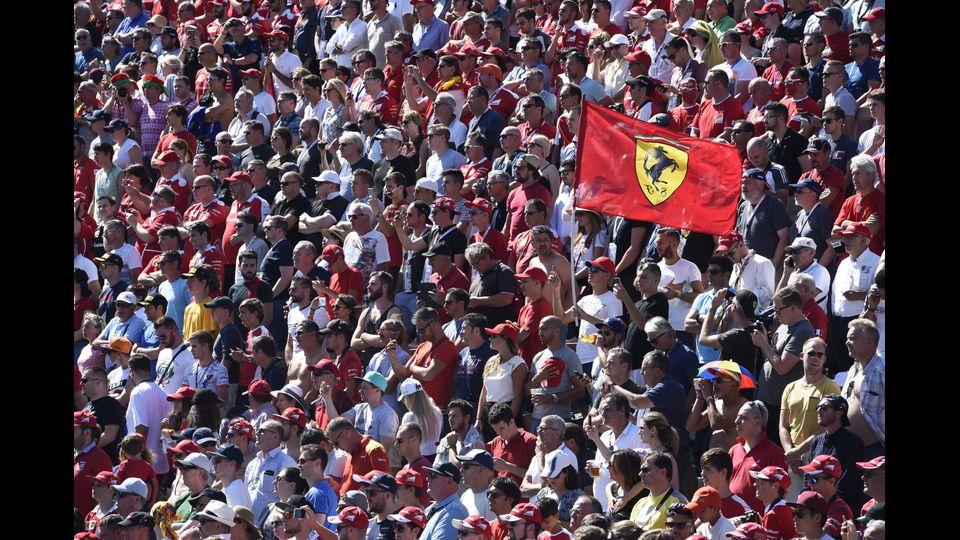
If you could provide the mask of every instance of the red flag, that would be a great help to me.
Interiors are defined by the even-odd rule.
[[[578,137],[575,202],[577,206],[611,215],[615,215],[708,234],[723,234],[733,229],[740,185],[741,163],[737,149],[733,146],[681,135],[674,132],[585,101],[583,106]]]

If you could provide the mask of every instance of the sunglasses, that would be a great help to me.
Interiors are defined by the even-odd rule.
[[[717,275],[722,273],[722,270],[716,269],[708,269],[706,273],[710,275]]]
[[[815,357],[821,358],[826,356],[825,352],[812,351],[808,351],[805,355]]]
[[[296,181],[287,181],[285,182],[280,182],[280,185],[283,186],[298,184],[300,183]]]

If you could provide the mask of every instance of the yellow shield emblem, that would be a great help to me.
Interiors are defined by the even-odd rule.
[[[655,206],[667,200],[681,185],[687,173],[688,152],[689,148],[675,141],[661,137],[651,137],[637,136],[636,141],[635,165],[637,179],[642,191],[651,204]]]

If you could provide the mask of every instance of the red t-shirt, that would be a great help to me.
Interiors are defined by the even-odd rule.
[[[437,285],[437,290],[445,295],[451,288],[460,288],[469,292],[470,286],[470,281],[460,269],[453,265],[445,276],[441,277],[438,273],[434,272],[429,278],[429,282]],[[445,309],[441,308],[439,312],[441,319],[441,323],[445,323],[451,320]]]
[[[394,68],[388,65],[384,67],[385,81],[384,88],[388,95],[392,98],[395,103],[400,103],[404,101],[403,96],[404,72],[402,68]]]
[[[76,301],[75,300],[74,309],[74,330],[75,332],[81,329],[84,316],[87,311],[97,312],[97,303],[90,297],[83,297]]]
[[[528,121],[518,125],[521,135],[522,144],[527,145],[530,141],[531,137],[538,134],[546,136],[551,141],[555,140],[556,132],[556,127],[545,122],[541,122],[536,128],[532,128]]]
[[[743,515],[753,510],[742,498],[735,494],[731,494],[730,496],[721,499],[721,515],[726,518],[730,519],[735,517]]]
[[[157,146],[158,152],[162,152],[168,149],[171,142],[176,139],[182,139],[187,143],[192,153],[196,153],[196,148],[197,144],[196,137],[190,131],[184,130],[184,131],[173,133],[165,133],[159,140]]]
[[[787,469],[784,452],[781,448],[768,439],[765,433],[761,433],[758,443],[747,453],[744,447],[744,437],[737,437],[737,443],[730,448],[728,452],[732,459],[734,469],[731,475],[729,488],[731,492],[741,497],[755,511],[759,513],[763,512],[763,503],[757,498],[753,479],[749,474],[750,470],[757,471],[772,465]]]
[[[828,167],[822,172],[814,168],[806,172],[801,175],[799,181],[809,178],[816,180],[825,190],[829,188],[838,194],[833,200],[828,208],[832,216],[838,216],[844,203],[844,195],[846,192],[848,181],[846,177],[841,171],[831,164],[828,164]]]
[[[569,48],[575,48],[583,52],[584,52],[589,41],[590,35],[577,24],[573,24],[570,28],[562,30],[560,34],[560,41],[561,45],[558,50]]]
[[[822,307],[812,298],[803,307],[803,313],[805,318],[809,320],[811,324],[817,332],[817,336],[825,340],[827,339],[827,317]]]
[[[846,32],[840,31],[830,36],[825,36],[827,47],[824,51],[822,56],[826,59],[837,60],[845,64],[852,62],[849,50],[849,36]]]
[[[355,268],[348,266],[344,271],[337,273],[333,273],[330,279],[329,288],[338,294],[345,294],[352,289],[358,291],[354,296],[357,300],[359,304],[363,305],[361,295],[364,288],[364,282],[362,272]],[[337,298],[327,298],[326,307],[330,320],[334,319],[333,304]]]
[[[508,530],[498,519],[493,521],[490,525],[492,536],[492,540],[506,540],[510,539]]]
[[[797,100],[788,96],[779,101],[788,108],[788,126],[792,129],[799,131],[801,127],[798,117],[799,114],[805,113],[816,116],[821,116],[821,108],[818,103],[808,96],[804,96],[802,100]]]
[[[705,100],[691,123],[699,129],[699,138],[715,138],[723,133],[724,128],[733,126],[736,121],[744,118],[744,111],[739,101],[732,96],[728,96],[725,100],[716,105],[712,99]]]
[[[439,375],[435,377],[430,382],[414,376],[421,383],[427,395],[431,397],[439,408],[446,409],[448,404],[459,359],[456,348],[449,339],[444,338],[438,345],[428,341],[420,344],[408,362],[407,366],[414,365],[421,367],[428,367],[436,361],[444,362],[445,366]]]
[[[325,402],[322,400],[317,400],[316,405],[314,418],[320,429],[325,429],[331,420],[329,416]],[[355,405],[344,390],[338,389],[333,392],[334,405],[338,411],[346,411]]]
[[[218,197],[205,205],[201,203],[196,203],[187,208],[183,215],[183,222],[189,222],[205,220],[211,229],[210,238],[210,242],[219,246],[221,245],[229,209]]]
[[[494,253],[496,258],[500,261],[506,261],[508,256],[508,241],[505,235],[500,231],[490,226],[484,233],[478,232],[474,233],[469,240],[470,244],[481,242],[485,242],[490,246]]]
[[[699,110],[699,106],[695,105],[689,108],[685,107],[681,105],[673,108],[667,111],[671,118],[671,124],[668,128],[684,134],[689,133],[689,129],[695,116]]]
[[[479,161],[475,163],[469,162],[461,165],[460,169],[464,176],[465,184],[472,180],[479,180],[485,178],[492,168],[492,164],[488,158],[484,157]]]
[[[209,244],[202,253],[195,253],[190,260],[190,267],[196,268],[203,264],[210,265],[216,273],[219,279],[221,284],[224,283],[224,257],[222,251],[215,245]]]
[[[74,161],[74,191],[84,192],[87,200],[82,205],[88,208],[92,201],[93,191],[93,186],[95,175],[95,161],[84,155],[81,159]]]
[[[780,499],[775,506],[764,514],[762,525],[769,531],[768,536],[768,540],[790,540],[796,538],[797,534],[796,527],[793,517],[793,512],[791,507],[786,505],[784,500]]]
[[[623,34],[625,33],[621,27],[611,21],[609,24],[602,28],[598,28],[594,30],[590,34],[590,39],[602,32],[606,32],[608,35],[613,36],[617,34]]]
[[[570,534],[566,529],[561,528],[561,530],[555,533],[551,533],[545,530],[539,533],[536,540],[572,540],[573,537]]]
[[[178,175],[175,180],[171,179],[161,178],[158,180],[154,189],[164,186],[171,188],[175,194],[174,206],[178,212],[182,214],[188,206],[191,196],[191,185],[186,179]]]
[[[557,132],[559,133],[561,141],[561,147],[565,146],[571,142],[576,134],[571,129],[570,130],[568,116],[560,115],[557,120]],[[559,93],[558,95],[558,108],[559,106]]]
[[[486,450],[495,458],[499,457],[505,461],[519,467],[528,468],[535,454],[537,437],[519,427],[517,433],[508,443],[499,435],[486,444]],[[510,478],[519,484],[523,481],[521,477],[507,471],[499,471],[496,476]]]
[[[535,301],[525,304],[520,310],[518,320],[518,325],[520,330],[524,330],[530,333],[529,337],[518,344],[518,355],[524,359],[529,369],[534,356],[539,352],[545,349],[539,335],[539,325],[542,319],[547,316],[553,315],[552,305],[544,298],[542,297]]]
[[[165,226],[170,225],[175,226],[179,224],[180,220],[179,216],[174,212],[170,210],[165,210],[150,217],[143,223],[143,227],[152,235],[152,239],[149,243],[145,243],[138,238],[135,247],[141,254],[141,259],[151,259],[153,255],[161,253],[161,251],[158,240],[158,231]]]
[[[379,442],[373,440],[371,436],[364,436],[361,441],[356,451],[350,454],[345,466],[343,474],[343,482],[339,492],[341,496],[351,490],[360,489],[361,485],[353,479],[353,475],[364,475],[371,471],[376,470],[389,473],[390,469],[389,463],[385,449]]]
[[[869,54],[870,56],[879,60],[885,55],[885,35],[880,37],[874,37],[872,41],[870,53]]]
[[[774,101],[780,101],[786,96],[785,81],[790,70],[794,66],[787,60],[779,70],[773,63],[763,71],[762,77],[770,83],[770,99]]]
[[[253,362],[244,362],[240,364],[240,369],[238,381],[238,386],[243,387],[249,386],[253,379],[257,369],[257,364]],[[264,335],[270,335],[269,329],[262,325],[248,332],[245,354],[252,355],[252,341],[257,337]]]
[[[112,462],[107,453],[101,448],[95,445],[89,451],[80,454],[74,458],[74,506],[84,515],[91,511],[96,504],[92,496],[92,489],[93,479],[99,472],[112,470]]]
[[[371,110],[377,112],[380,116],[383,124],[397,125],[397,112],[398,110],[396,102],[387,92],[383,91],[375,98],[368,95],[363,97],[359,105],[359,110]]]
[[[869,501],[862,506],[860,514],[862,516],[866,515],[867,511],[879,502],[875,499],[870,499]]]
[[[538,182],[535,182],[531,185],[526,187],[521,186],[511,191],[507,197],[507,209],[511,216],[510,228],[507,232],[508,238],[516,238],[520,233],[529,229],[524,219],[524,209],[527,202],[536,198],[543,200],[549,209],[552,202],[552,197],[550,191]]]
[[[835,538],[839,538],[842,523],[848,520],[853,520],[854,516],[852,510],[845,501],[835,494],[829,503],[827,520],[823,532]]]
[[[270,207],[269,203],[254,194],[248,201],[233,201],[226,221],[221,243],[225,259],[232,264],[236,261],[240,246],[240,244],[234,245],[229,242],[230,237],[236,233],[237,215],[241,210],[247,210],[261,222],[267,214]]]
[[[882,254],[884,247],[885,223],[885,194],[875,190],[866,196],[862,196],[858,193],[846,199],[843,204],[834,224],[839,226],[844,220],[857,221],[865,221],[874,213],[878,214],[880,225],[880,231],[872,237],[869,248],[876,254]]]
[[[148,486],[151,485],[151,481],[157,477],[152,465],[148,462],[142,459],[138,460],[131,460],[127,459],[122,461],[118,467],[117,472],[118,481],[121,482],[128,478],[138,478],[144,481]]]
[[[509,90],[503,86],[501,86],[490,94],[490,98],[488,104],[489,107],[500,115],[504,120],[508,120],[516,109],[520,96]],[[460,121],[467,125],[475,117],[468,107],[464,107],[461,113]]]

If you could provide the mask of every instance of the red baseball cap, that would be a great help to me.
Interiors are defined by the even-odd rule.
[[[480,51],[480,55],[486,57],[491,57],[506,58],[509,56],[501,48],[495,47],[489,47],[484,51]]]
[[[488,63],[477,67],[476,70],[479,73],[485,73],[492,76],[498,80],[498,81],[502,81],[504,77],[502,71],[496,63]]]
[[[264,395],[268,396],[271,395],[271,388],[269,384],[265,380],[261,379],[254,379],[250,384],[245,392],[243,392],[243,395]]]
[[[515,274],[515,277],[518,281],[525,278],[534,278],[542,283],[546,283],[547,279],[547,275],[545,271],[541,268],[537,266],[529,266],[525,272],[521,273]]]
[[[307,366],[311,371],[315,373],[321,371],[328,371],[334,374],[338,379],[340,376],[340,371],[338,367],[335,362],[329,359],[321,359],[317,364]]]
[[[229,167],[232,167],[233,165],[232,159],[226,155],[218,155],[213,157],[211,161],[216,162]]]
[[[842,236],[862,236],[868,238],[872,238],[872,233],[864,222],[851,222],[846,228],[839,231],[838,234]]]
[[[304,411],[296,407],[289,407],[284,410],[282,414],[274,414],[273,417],[278,420],[283,419],[290,421],[298,425],[299,427],[304,428],[307,423],[307,417]]]
[[[861,470],[870,470],[885,469],[885,456],[879,456],[872,460],[864,462],[856,462],[857,468]]]
[[[501,323],[492,328],[485,328],[486,332],[493,335],[497,335],[514,342],[517,340],[519,331],[517,327],[510,323]]]
[[[647,52],[642,50],[636,50],[624,56],[624,59],[630,62],[637,62],[648,65],[648,66],[652,64],[652,60]]]
[[[159,155],[156,159],[152,160],[152,164],[157,167],[161,166],[166,164],[179,162],[180,159],[176,152],[172,150],[166,150]]]
[[[842,477],[842,467],[839,461],[836,457],[829,455],[818,455],[808,465],[800,467],[800,470],[810,474],[815,474],[824,473],[836,478]]]
[[[328,522],[335,524],[342,524],[350,527],[364,530],[367,529],[369,522],[366,512],[355,506],[348,506],[339,512],[336,516],[332,516],[328,518]]]
[[[438,197],[434,202],[434,207],[440,209],[455,211],[456,209],[456,202],[450,198],[446,197]]]
[[[778,483],[786,491],[789,487],[791,483],[790,475],[782,468],[775,466],[768,466],[759,471],[749,471],[750,476],[756,479],[762,479],[772,481]]]
[[[203,451],[192,439],[183,439],[174,446],[172,447],[168,447],[166,451],[170,454],[180,454],[203,453]]]
[[[738,231],[732,231],[728,233],[720,236],[716,250],[718,252],[730,250],[733,246],[735,244],[743,242],[743,237]]]
[[[634,6],[629,10],[623,13],[623,17],[630,18],[634,16],[643,18],[647,13],[646,7],[641,6]]]
[[[881,18],[885,19],[885,7],[878,7],[874,8],[863,17],[864,20],[871,21],[876,19]]]
[[[741,525],[734,531],[725,533],[727,538],[733,538],[743,540],[768,540],[771,536],[770,532],[759,524],[751,522],[748,522]]]
[[[411,6],[415,7],[418,5],[428,5],[432,6],[435,4],[430,0],[412,0],[411,2]]]
[[[453,527],[460,530],[477,533],[486,538],[492,538],[492,534],[491,525],[487,519],[478,515],[472,515],[462,520],[456,519],[452,520]]]
[[[252,424],[244,420],[235,423],[230,426],[230,431],[245,436],[249,438],[253,438],[254,434],[254,430]]]
[[[494,207],[493,203],[487,199],[481,198],[477,198],[472,201],[465,202],[465,205],[469,208],[477,208],[489,214],[492,214]]]
[[[507,522],[527,521],[533,523],[542,524],[542,518],[540,510],[536,505],[528,503],[519,503],[513,508],[509,514],[499,515],[500,519]]]
[[[543,369],[553,368],[557,370],[557,374],[542,381],[541,382],[541,387],[546,388],[550,388],[558,386],[560,384],[562,376],[566,368],[566,364],[562,359],[555,357],[551,357],[544,361]]]
[[[266,33],[265,36],[267,39],[276,38],[281,39],[285,41],[289,41],[289,35],[285,32],[281,30],[274,30],[274,31]]]
[[[187,385],[183,385],[174,393],[167,396],[167,401],[174,401],[174,400],[187,398],[192,399],[195,395],[197,390]]]
[[[239,181],[244,181],[252,185],[252,180],[246,172],[240,171],[235,172],[225,179],[226,182]]]
[[[612,260],[604,256],[591,261],[586,262],[586,266],[590,268],[597,267],[613,275],[615,274],[615,266]]]
[[[819,494],[813,491],[808,490],[801,493],[798,497],[796,502],[794,503],[787,502],[786,504],[791,507],[804,506],[825,516],[829,513],[829,506],[826,500]]]
[[[410,486],[417,487],[422,489],[426,489],[426,477],[418,471],[406,467],[397,472],[396,481],[398,485]]]
[[[93,476],[94,482],[104,485],[114,485],[118,484],[119,480],[116,474],[111,471],[101,471],[95,476]]]
[[[754,13],[758,15],[763,15],[771,13],[776,13],[782,17],[785,11],[783,6],[775,2],[766,2],[760,10],[756,10]]]
[[[334,244],[330,244],[325,246],[322,252],[322,258],[328,262],[332,263],[337,259],[344,256],[344,252],[341,246]]]
[[[721,502],[721,498],[719,492],[714,488],[709,486],[705,486],[698,489],[694,494],[691,500],[684,508],[696,513],[700,513],[708,507],[712,506],[720,508]]]
[[[263,78],[263,74],[260,70],[256,69],[249,69],[247,70],[241,70],[240,73],[241,77],[248,76],[255,77],[262,82]]]
[[[96,416],[92,413],[84,410],[85,411],[80,411],[74,412],[74,427],[89,427],[91,428],[98,427]]]
[[[422,509],[414,506],[408,506],[403,508],[395,514],[389,514],[387,518],[397,522],[408,523],[412,523],[422,529],[426,527],[427,519]]]
[[[463,46],[459,52],[452,54],[459,59],[469,56],[476,58],[480,58],[480,51],[472,44],[468,44]]]
[[[100,540],[100,536],[99,536],[92,532],[88,531],[85,531],[78,533],[74,536],[74,540]]]

